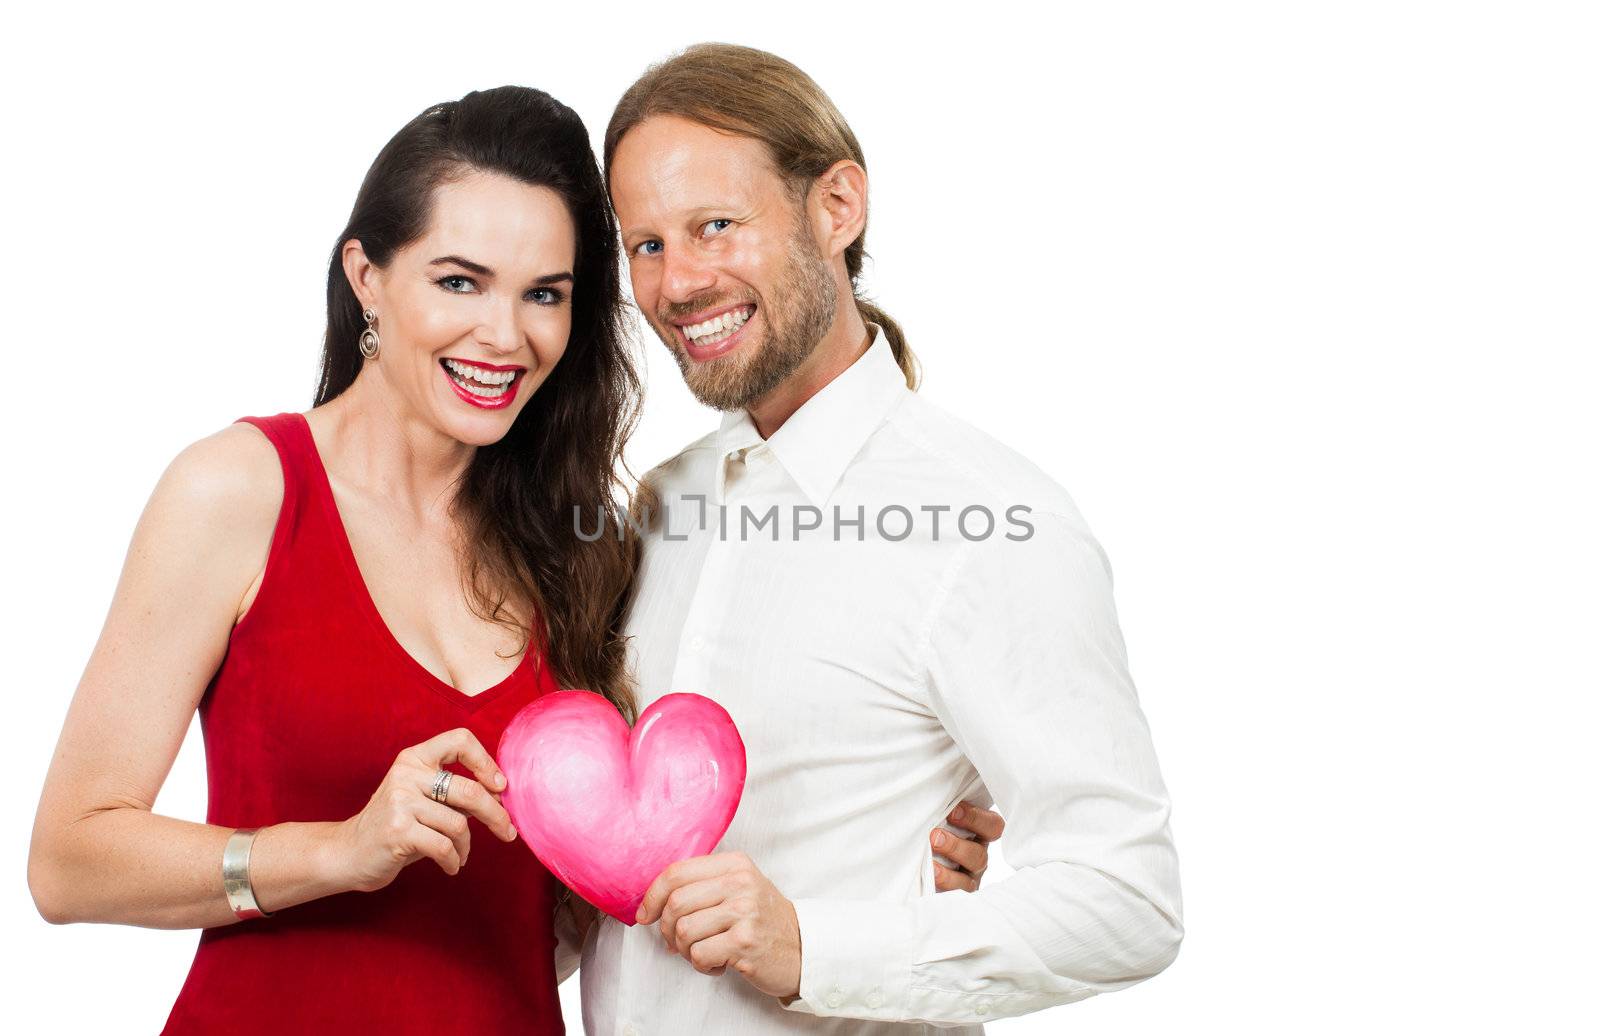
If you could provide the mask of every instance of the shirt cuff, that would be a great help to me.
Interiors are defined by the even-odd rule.
[[[799,996],[784,1005],[788,1010],[828,1017],[847,1017],[891,1021],[906,1018],[912,983],[914,917],[912,904],[870,900],[800,899],[793,902],[800,929],[802,963]]]

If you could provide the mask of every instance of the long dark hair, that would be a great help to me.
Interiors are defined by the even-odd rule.
[[[541,90],[504,85],[430,107],[409,122],[383,148],[366,175],[331,256],[327,284],[327,326],[315,406],[328,402],[351,386],[364,364],[356,342],[366,323],[340,258],[345,241],[359,240],[367,258],[380,268],[426,231],[435,187],[474,169],[497,173],[555,191],[565,202],[577,228],[571,332],[565,353],[501,441],[477,449],[451,504],[469,545],[465,579],[469,602],[476,614],[521,633],[531,624],[560,685],[600,691],[631,719],[633,707],[619,625],[638,552],[633,536],[605,536],[588,543],[574,533],[574,515],[606,514],[609,528],[629,528],[619,517],[621,453],[637,419],[642,387],[622,325],[618,236],[587,131],[576,113]]]

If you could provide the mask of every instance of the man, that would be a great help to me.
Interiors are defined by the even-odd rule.
[[[915,362],[896,323],[855,294],[867,217],[866,162],[847,124],[816,84],[788,62],[749,48],[702,44],[650,69],[622,98],[605,135],[605,163],[638,306],[701,401],[726,413],[720,427],[647,475],[652,520],[627,622],[644,705],[667,691],[698,691],[722,703],[743,731],[750,766],[743,800],[718,854],[674,864],[653,885],[632,928],[604,918],[584,948],[585,1029],[602,1034],[904,1033],[907,1022],[970,1026],[1124,987],[1156,974],[1174,958],[1182,937],[1180,896],[1167,797],[1127,667],[1105,559],[1067,494],[1023,458],[915,395]],[[1017,874],[977,891],[939,895],[925,831],[963,798],[998,799],[1008,817],[1007,857]]]

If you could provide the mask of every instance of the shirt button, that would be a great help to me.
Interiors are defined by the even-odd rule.
[[[689,642],[689,647],[691,651],[698,652],[704,649],[706,642],[704,637],[700,635],[694,635]]]
[[[883,1003],[883,998],[880,990],[874,989],[869,994],[867,998],[867,1006],[874,1009],[880,1008]]]
[[[844,1003],[844,998],[842,993],[837,989],[829,994],[826,1002],[829,1007],[835,1009],[839,1008]]]
[[[975,1014],[981,1017],[987,1015],[989,1008],[987,1004],[981,1003],[975,1007]]]
[[[639,1036],[639,1031],[635,1026],[630,1023],[625,1025],[622,1030],[622,1036]]]

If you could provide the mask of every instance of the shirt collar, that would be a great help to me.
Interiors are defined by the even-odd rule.
[[[854,457],[908,389],[903,374],[886,338],[877,325],[867,324],[873,338],[864,354],[804,403],[765,443],[814,506],[821,506],[827,501]],[[729,455],[764,442],[747,412],[742,408],[724,415],[717,440],[724,465]]]

